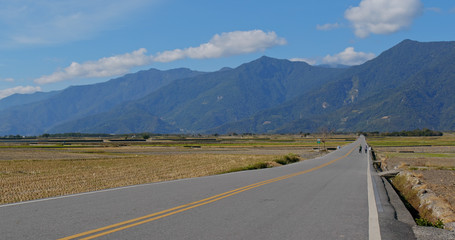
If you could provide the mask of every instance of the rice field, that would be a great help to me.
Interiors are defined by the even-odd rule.
[[[202,176],[217,174],[229,169],[265,161],[272,161],[275,156],[271,155],[246,156],[217,154],[173,154],[171,155],[155,155],[147,156],[85,159],[81,158],[75,159],[43,160],[14,160],[0,161],[0,204],[78,193],[130,185]]]
[[[261,163],[274,163],[274,160],[290,153],[298,154],[304,158],[312,158],[320,154],[313,149],[318,147],[314,139],[303,139],[299,137],[287,139],[279,135],[276,139],[267,139],[258,141],[245,139],[237,140],[230,139],[224,143],[210,144],[193,142],[192,144],[184,143],[158,143],[124,144],[72,145],[67,146],[57,145],[0,144],[0,204],[4,204],[37,199],[78,193],[124,186],[219,174]],[[336,138],[330,145],[338,145],[350,143]]]

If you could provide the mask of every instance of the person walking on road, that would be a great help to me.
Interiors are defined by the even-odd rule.
[[[362,153],[362,146],[360,144],[359,149],[359,153]]]

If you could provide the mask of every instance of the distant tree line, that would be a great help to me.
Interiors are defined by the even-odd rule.
[[[80,133],[62,133],[52,134],[46,133],[39,136],[32,136],[10,135],[0,136],[0,139],[25,139],[48,138],[71,138],[94,137],[101,138],[118,137],[128,139],[135,139],[139,138],[148,139],[154,136],[178,136],[182,138],[189,137],[185,135],[165,134],[158,134],[150,133],[144,132],[146,133],[128,134],[114,135],[110,134],[106,134]],[[428,129],[426,128],[421,130],[419,129],[409,131],[403,130],[404,131],[386,132],[380,132],[376,131],[368,132],[358,132],[359,136],[361,134],[367,136],[442,136],[443,132]],[[240,134],[233,132],[226,134],[229,136],[255,136],[255,133],[244,133]],[[301,135],[306,137],[313,134],[300,132]],[[192,137],[201,137],[201,134],[193,134]],[[341,134],[351,134],[349,133],[337,133],[333,132],[334,135]],[[211,136],[220,136],[220,134],[216,133]]]
[[[2,137],[0,137],[0,139],[9,139],[7,140],[12,139],[34,139],[37,137],[33,136],[29,136],[13,135],[6,135]]]
[[[64,133],[50,134],[46,133],[39,136],[41,138],[80,138],[84,137],[91,138],[97,137],[95,138],[103,138],[116,137],[128,139],[135,139],[139,138],[148,139],[153,135],[158,135],[160,134],[145,133],[141,133],[135,134],[137,133],[125,134],[115,135],[111,134],[95,133]]]
[[[417,129],[409,131],[403,130],[404,131],[386,132],[381,133],[379,132],[363,132],[359,133],[362,134],[366,136],[443,136],[443,132],[432,130],[426,128],[422,129],[423,130]]]
[[[75,138],[86,137],[106,137],[113,136],[110,134],[103,134],[81,133],[62,133],[50,134],[46,133],[39,136],[41,138],[66,138],[71,137]]]

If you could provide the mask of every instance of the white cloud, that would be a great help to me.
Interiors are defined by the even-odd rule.
[[[323,63],[331,65],[339,64],[348,65],[359,65],[369,60],[373,59],[376,55],[373,53],[356,52],[353,47],[349,47],[344,50],[344,51],[334,55],[328,55],[323,58]]]
[[[305,62],[310,65],[315,65],[317,64],[317,60],[313,59],[305,58],[292,58],[288,60],[291,60],[289,61],[298,62]]]
[[[116,23],[126,19],[130,15],[157,1],[145,0],[131,0],[127,1],[119,0],[103,0],[91,1],[69,0],[64,1],[54,0],[42,0],[38,1],[26,0],[17,0],[13,1],[0,1],[0,24],[2,31],[0,34],[0,42],[3,46],[40,45],[67,42],[90,38],[102,30],[115,28]]]
[[[126,54],[103,58],[96,61],[91,61],[80,64],[80,63],[75,62],[61,71],[54,72],[53,74],[44,76],[34,80],[37,84],[45,84],[57,82],[69,79],[80,78],[109,77],[124,74],[128,72],[133,67],[146,65],[151,62],[151,57],[146,55],[146,49],[142,48],[140,49]]]
[[[84,78],[107,77],[116,76],[127,73],[132,67],[143,66],[155,62],[169,62],[185,58],[201,59],[225,57],[228,56],[262,51],[273,46],[286,44],[286,40],[277,36],[275,32],[270,32],[266,33],[261,30],[254,30],[252,31],[239,31],[217,34],[207,43],[202,44],[198,47],[192,47],[184,49],[177,49],[156,54],[156,56],[146,55],[146,49],[142,48],[133,52],[83,63],[74,62],[69,66],[60,71],[56,71],[50,75],[46,75],[34,80],[38,84],[45,84],[78,78]]]
[[[38,85],[38,87],[32,86],[17,86],[17,87],[1,90],[0,91],[0,99],[2,99],[9,96],[17,93],[24,94],[33,93],[39,91],[41,91],[41,89]]]
[[[423,4],[418,0],[362,0],[358,7],[351,7],[345,11],[345,18],[351,22],[355,30],[356,36],[363,38],[368,37],[371,33],[376,34],[390,34],[399,31],[408,27],[413,23],[411,22],[423,12]]]
[[[274,46],[286,44],[286,40],[277,36],[275,32],[265,32],[261,30],[254,30],[250,31],[237,31],[219,34],[217,34],[207,43],[202,44],[197,47],[191,47],[184,49],[177,49],[160,53],[154,58],[154,61],[161,62],[168,62],[186,58],[199,59],[216,58],[261,51]]]
[[[328,24],[320,25],[319,24],[316,26],[317,30],[326,31],[336,29],[341,27],[342,26],[338,23],[326,23]]]

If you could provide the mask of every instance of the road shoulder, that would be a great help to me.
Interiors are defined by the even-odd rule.
[[[393,221],[389,221],[383,217],[384,214],[379,213],[380,219],[381,233],[384,239],[397,239],[395,234],[399,234],[401,239],[433,240],[442,240],[455,239],[455,232],[438,228],[417,226],[413,218],[388,180],[375,174],[374,178],[378,186],[383,186],[383,188],[379,187],[379,189],[384,189],[384,192],[379,191],[380,196],[385,193],[386,198],[382,197],[384,207],[384,211],[387,213],[387,208],[391,208],[388,211],[393,210]],[[390,212],[388,218],[390,220]],[[390,235],[392,231],[394,234]]]

